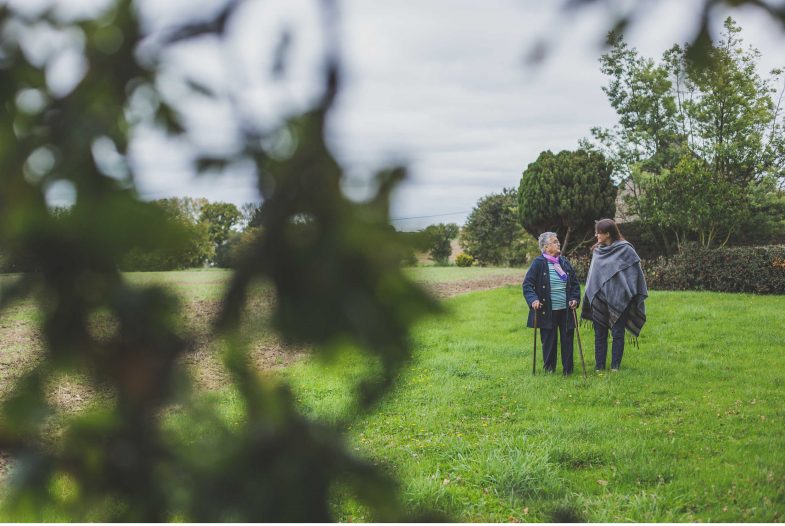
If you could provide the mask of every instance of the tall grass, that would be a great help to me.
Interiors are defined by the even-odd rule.
[[[423,322],[414,335],[416,354],[393,394],[374,412],[349,428],[353,448],[383,464],[402,481],[404,497],[409,505],[435,507],[462,521],[717,521],[781,521],[785,516],[785,329],[782,320],[785,297],[688,292],[653,292],[647,304],[649,319],[640,338],[640,350],[627,346],[620,373],[594,373],[593,333],[581,330],[589,378],[582,379],[576,345],[576,374],[566,378],[559,375],[531,374],[532,332],[524,327],[524,303],[516,286],[447,299],[448,315]],[[314,363],[301,363],[286,372],[305,411],[329,421],[338,421],[356,409],[346,401],[353,384],[340,376],[356,374],[365,366],[360,354],[352,354],[327,367]],[[366,519],[363,510],[339,495],[336,505],[345,520]]]

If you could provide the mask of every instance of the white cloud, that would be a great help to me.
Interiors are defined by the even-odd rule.
[[[356,197],[372,186],[366,177],[379,167],[403,162],[408,164],[410,177],[394,195],[393,217],[431,216],[442,213],[458,214],[395,223],[412,229],[433,222],[462,221],[480,197],[518,184],[521,172],[544,150],[574,149],[593,125],[611,126],[616,118],[600,88],[606,83],[597,65],[610,8],[629,6],[629,2],[602,3],[567,17],[556,2],[528,0],[346,0],[339,4],[344,67],[343,88],[329,123],[329,141],[350,176],[346,186]],[[171,54],[168,59],[177,65],[168,81],[174,97],[179,99],[177,84],[187,77],[199,78],[218,91],[233,90],[246,117],[272,126],[288,115],[308,108],[319,94],[324,34],[317,3],[310,0],[247,2],[231,24],[230,38],[222,43],[206,41]],[[140,133],[132,151],[141,194],[151,198],[185,194],[240,203],[258,198],[252,171],[235,170],[221,178],[194,179],[189,161],[193,150],[178,143],[162,142],[160,136]],[[695,31],[697,0],[667,0],[646,3],[647,10],[628,31],[627,39],[645,55],[658,58],[669,45],[689,39]],[[235,142],[233,107],[192,98],[187,107],[200,149],[231,148]],[[745,9],[731,12],[743,28],[743,39],[763,51],[761,72],[781,65],[783,32],[759,10]],[[140,2],[148,28],[159,29],[187,13],[195,19],[222,7],[226,0],[144,0]],[[272,71],[274,50],[284,29],[292,31],[289,67],[284,78],[274,78]],[[524,58],[541,36],[550,36],[555,44],[546,62],[538,67],[527,67]],[[55,0],[28,0],[30,10]],[[717,11],[713,25],[718,28],[727,12]]]

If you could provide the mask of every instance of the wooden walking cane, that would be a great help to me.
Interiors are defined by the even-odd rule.
[[[535,375],[536,371],[537,337],[537,315],[538,311],[535,308],[534,317],[534,332],[533,363],[532,374]]]
[[[584,378],[587,378],[587,374],[584,360],[584,356],[582,350],[582,345],[579,330],[579,325],[576,313],[576,309],[572,309],[574,321],[575,321],[575,326],[577,337],[581,361],[583,374]]]

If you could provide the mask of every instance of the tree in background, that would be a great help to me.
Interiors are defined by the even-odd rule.
[[[249,227],[240,232],[231,232],[227,240],[217,248],[214,260],[215,265],[220,268],[235,268],[236,264],[243,259],[243,254],[252,248],[261,234],[261,229],[258,227]]]
[[[527,262],[527,254],[531,249],[532,236],[523,229],[518,219],[518,191],[513,188],[504,188],[501,193],[488,195],[480,199],[470,214],[461,232],[460,243],[463,249],[481,265],[508,266],[516,266]]]
[[[446,265],[452,252],[451,241],[457,237],[459,233],[459,226],[453,223],[446,224],[440,223],[434,225],[430,225],[422,231],[427,242],[428,251],[432,260],[439,265]]]
[[[167,235],[167,242],[152,246],[145,241],[134,244],[120,262],[120,269],[126,271],[163,271],[202,267],[213,261],[215,254],[215,247],[210,235],[208,223],[197,220],[201,207],[207,204],[207,199],[179,198],[164,198],[149,203],[157,210],[152,212],[153,217],[158,217],[162,225],[169,225],[177,234]]]
[[[612,166],[601,153],[584,149],[573,151],[562,151],[555,155],[549,150],[542,152],[535,162],[531,163],[523,173],[518,191],[518,216],[522,227],[534,237],[545,231],[552,231],[558,234],[562,244],[562,252],[568,254],[592,239],[594,221],[607,217],[614,218],[617,189],[611,180]]]
[[[201,207],[199,217],[199,222],[207,224],[210,239],[211,239],[215,253],[217,253],[231,235],[233,227],[238,224],[242,217],[241,213],[235,205],[231,203],[216,202],[214,203],[206,203]]]
[[[771,200],[760,198],[761,190],[772,192],[785,181],[785,128],[783,123],[782,90],[776,87],[783,82],[782,70],[774,70],[766,81],[756,71],[759,52],[743,46],[739,27],[729,17],[724,24],[724,32],[719,42],[701,42],[704,52],[697,55],[693,47],[674,46],[665,52],[660,63],[642,57],[627,45],[620,34],[610,34],[611,49],[601,58],[601,69],[611,80],[604,90],[619,117],[619,123],[611,129],[596,128],[592,132],[600,148],[613,162],[616,176],[625,190],[625,207],[630,215],[640,220],[667,253],[675,252],[686,241],[696,241],[706,248],[723,244],[754,217],[759,217],[756,208]],[[776,103],[771,96],[779,90]]]

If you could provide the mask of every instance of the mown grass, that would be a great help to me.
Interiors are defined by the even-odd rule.
[[[351,391],[362,376],[376,367],[357,352],[345,352],[328,365],[318,361],[303,361],[279,373],[291,383],[304,412],[329,422],[352,421],[346,428],[350,448],[384,466],[400,480],[403,498],[408,506],[436,508],[461,521],[716,521],[782,521],[785,514],[785,381],[783,377],[785,330],[782,320],[785,297],[707,293],[653,292],[648,302],[649,320],[641,337],[641,349],[626,349],[622,373],[581,376],[576,346],[576,374],[566,379],[559,375],[531,375],[532,331],[523,327],[524,307],[518,286],[445,299],[448,314],[423,321],[413,333],[414,358],[402,374],[394,391],[371,413],[357,419]],[[218,300],[229,274],[223,270],[198,272],[130,274],[130,281],[165,283],[186,300]],[[411,268],[414,279],[441,282],[479,277],[479,272],[456,278],[457,273],[500,269]],[[239,396],[227,389],[205,395],[220,402],[227,422],[240,421],[244,412]],[[342,520],[369,520],[367,511],[337,491],[334,508]],[[196,432],[198,424],[174,410],[167,424],[174,434]],[[593,333],[582,329],[587,368],[593,370]]]
[[[640,338],[640,350],[627,346],[621,373],[581,375],[576,345],[576,374],[571,376],[531,374],[532,331],[523,327],[524,307],[518,288],[512,287],[447,299],[449,314],[423,322],[414,333],[415,356],[394,392],[370,415],[349,426],[350,447],[382,464],[401,480],[404,499],[409,505],[434,507],[461,521],[716,521],[782,521],[785,515],[785,383],[783,376],[785,331],[782,321],[785,297],[689,292],[653,292],[648,302],[649,320]],[[327,421],[340,421],[356,409],[349,403],[352,383],[368,365],[357,356],[347,356],[327,370],[316,362],[300,363],[286,372],[305,411]],[[363,509],[345,499],[335,504],[343,520],[368,519]],[[582,330],[587,369],[593,370],[593,332]]]

